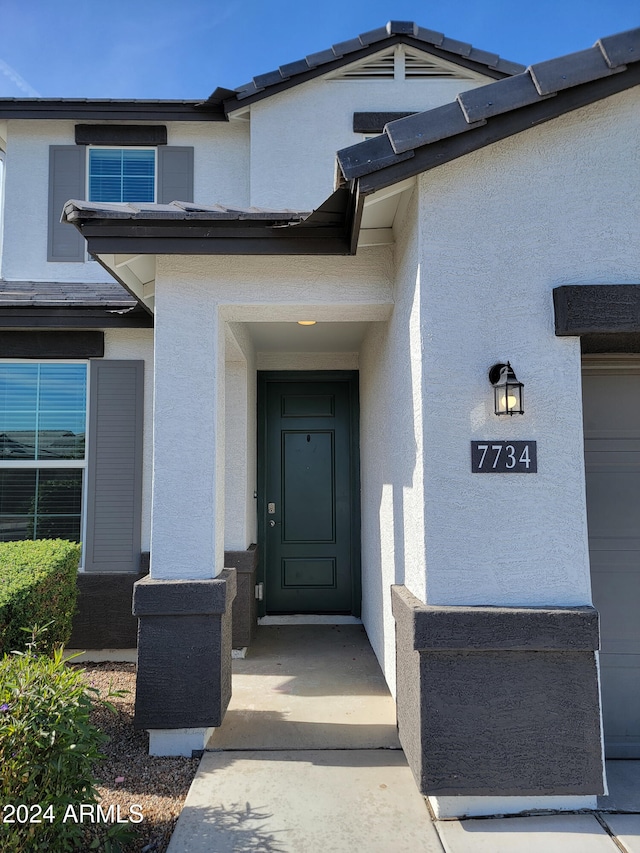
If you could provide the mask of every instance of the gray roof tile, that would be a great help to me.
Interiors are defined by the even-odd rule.
[[[460,93],[457,98],[468,122],[476,122],[539,101],[541,97],[529,73],[525,72],[521,74],[483,86]]]
[[[306,60],[309,67],[315,67],[333,61],[337,58],[332,48],[331,48],[312,54],[306,57]]]
[[[439,47],[443,50],[463,56],[469,56],[472,48],[471,44],[452,39],[445,37]]]
[[[556,92],[616,73],[605,61],[602,51],[596,46],[588,49],[532,65],[530,71],[539,93],[543,95]]]
[[[603,38],[598,41],[597,45],[602,51],[606,61],[612,69],[620,65],[640,61],[640,28],[636,28],[619,34]]]
[[[468,55],[469,59],[488,66],[491,67],[495,67],[500,60],[499,55],[472,47],[471,51]]]
[[[307,211],[281,210],[272,210],[256,207],[242,208],[230,207],[218,204],[210,205],[201,205],[189,202],[175,201],[167,204],[149,203],[119,203],[93,202],[81,200],[70,200],[65,203],[62,216],[63,221],[74,222],[79,219],[155,220],[212,221],[216,220],[237,221],[278,221],[301,222],[311,214]]]
[[[441,45],[445,38],[444,34],[439,32],[418,26],[417,28],[416,37],[420,40],[437,46]]]
[[[349,53],[362,49],[363,45],[359,38],[356,38],[341,42],[333,45],[333,49],[337,56],[343,56]]]
[[[389,21],[387,28],[389,34],[397,35],[404,34],[414,36],[417,30],[417,25],[412,21]]]
[[[245,98],[258,92],[263,90],[263,88],[258,87],[253,80],[252,81],[240,87],[236,91],[238,100]]]
[[[394,151],[399,154],[465,131],[482,124],[487,123],[483,120],[471,123],[467,121],[459,103],[457,101],[434,109],[391,122],[386,126],[385,131],[389,138]]]
[[[102,283],[88,283],[9,281],[0,280],[0,307],[29,307],[34,306],[67,307],[125,308],[134,307],[138,301],[126,291],[121,285],[114,281]]]
[[[387,135],[383,134],[366,141],[346,148],[338,152],[341,164],[348,164],[348,178],[355,178],[383,168],[414,156],[412,151],[401,155],[396,154]]]
[[[256,87],[261,89],[281,82],[287,78],[282,74],[280,69],[278,70],[259,75],[254,78],[254,82]]]
[[[522,73],[525,69],[524,65],[500,58],[498,62],[491,66],[493,68],[507,74],[512,75]]]
[[[362,44],[366,46],[381,40],[388,38],[390,34],[387,27],[385,26],[360,34],[359,39]]]
[[[309,70],[309,66],[305,58],[280,66],[279,72],[284,76],[290,77]]]

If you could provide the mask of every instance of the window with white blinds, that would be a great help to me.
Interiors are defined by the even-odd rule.
[[[87,363],[30,363],[1,362],[0,367],[0,541],[49,538],[62,538],[80,541],[82,534],[83,485],[86,465],[85,439],[87,415]]]
[[[105,202],[154,202],[156,194],[156,148],[129,148],[89,147],[88,152],[88,201]]]

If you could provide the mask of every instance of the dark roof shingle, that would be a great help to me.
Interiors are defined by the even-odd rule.
[[[13,281],[0,280],[0,307],[29,307],[33,306],[62,307],[87,307],[120,309],[137,306],[137,300],[132,296],[117,282],[90,283]]]

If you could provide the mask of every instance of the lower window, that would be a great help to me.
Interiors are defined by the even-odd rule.
[[[15,470],[0,470],[0,541],[60,538],[79,542],[81,538],[82,498],[82,487],[83,471],[79,469],[47,469]]]
[[[87,363],[35,363],[1,362],[0,367],[0,541],[58,538],[80,541],[82,537],[83,482],[86,463],[85,433],[86,429]]]

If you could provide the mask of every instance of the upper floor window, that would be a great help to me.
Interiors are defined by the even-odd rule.
[[[47,260],[51,262],[82,262],[86,261],[85,240],[79,231],[65,222],[61,222],[61,212],[69,199],[79,199],[97,202],[166,203],[175,200],[193,202],[194,150],[192,146],[145,145],[105,144],[100,139],[100,144],[49,145],[49,191]],[[92,124],[91,128],[110,127]]]
[[[156,194],[156,148],[129,148],[89,147],[88,152],[88,200],[98,202],[154,202]]]

